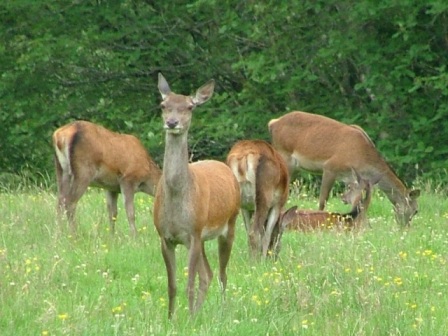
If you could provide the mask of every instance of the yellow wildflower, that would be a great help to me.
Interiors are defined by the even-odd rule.
[[[112,311],[113,314],[117,314],[123,311],[123,307],[120,305],[118,306],[113,308]]]
[[[66,313],[62,313],[64,314],[59,314],[58,317],[60,320],[64,321],[68,319],[69,315]]]
[[[394,283],[399,286],[403,284],[403,282],[401,278],[399,277],[395,277],[394,279]]]

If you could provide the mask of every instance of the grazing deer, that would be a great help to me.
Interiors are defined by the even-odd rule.
[[[139,140],[131,135],[115,133],[99,125],[85,121],[76,121],[59,128],[53,134],[53,142],[55,153],[55,161],[58,189],[58,218],[64,210],[67,215],[70,227],[73,233],[76,233],[76,225],[75,214],[77,203],[90,185],[105,189],[111,232],[113,232],[117,215],[117,203],[118,193],[122,193],[124,197],[124,202],[131,233],[136,235],[134,204],[134,193],[141,191],[150,195],[155,195],[155,189],[160,178],[161,172]]]
[[[176,266],[175,247],[179,244],[185,245],[189,251],[187,292],[190,312],[194,313],[202,306],[213,275],[205,253],[204,241],[217,238],[219,255],[219,276],[224,294],[227,280],[226,269],[230,257],[234,236],[235,224],[240,204],[240,195],[239,186],[230,168],[221,162],[209,160],[189,164],[188,147],[187,140],[193,109],[209,100],[214,91],[214,80],[210,81],[198,89],[194,96],[186,96],[173,93],[164,77],[159,72],[158,87],[162,97],[161,107],[165,137],[165,148],[163,172],[157,190],[154,206],[154,223],[161,240],[161,249],[167,272],[169,305],[168,316],[172,317],[176,292]],[[195,283],[196,273],[200,279],[196,295]]]
[[[342,198],[344,202],[352,204],[352,209],[347,213],[338,213],[315,210],[302,210],[295,207],[284,213],[282,219],[282,225],[290,230],[307,231],[317,229],[330,229],[334,228],[339,229],[349,230],[360,227],[362,223],[366,221],[366,215],[371,199],[372,188],[373,184],[369,181],[363,179],[357,174],[357,180],[349,183],[347,191],[343,194]]]
[[[243,140],[236,143],[231,149],[227,157],[227,162],[239,182],[241,195],[241,210],[247,233],[249,246],[253,256],[260,253],[265,258],[269,252],[277,256],[280,247],[278,238],[280,230],[274,228],[280,224],[280,217],[282,209],[287,200],[289,191],[289,182],[288,169],[283,159],[269,143],[261,140]]]
[[[394,172],[378,151],[366,133],[358,126],[344,124],[335,120],[323,116],[302,112],[291,112],[278,119],[271,120],[268,125],[271,134],[273,145],[280,153],[287,163],[290,173],[299,168],[304,170],[323,174],[322,179],[319,202],[319,210],[323,210],[331,189],[336,179],[342,180],[346,183],[353,181],[351,173],[351,166],[365,179],[371,181],[381,177],[378,183],[379,187],[386,195],[393,205],[397,222],[402,225],[409,225],[412,218],[418,210],[417,200],[420,190],[409,190]]]

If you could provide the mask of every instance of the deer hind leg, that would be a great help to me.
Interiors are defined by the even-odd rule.
[[[68,220],[70,229],[72,234],[76,234],[77,230],[77,223],[75,217],[76,210],[77,204],[79,200],[88,188],[90,181],[86,179],[77,179],[76,176],[69,176],[67,173],[67,176],[64,176],[63,179],[67,178],[68,179],[63,181],[64,185],[64,190],[61,194],[62,199],[63,207],[67,215]]]
[[[260,193],[257,193],[256,207],[253,218],[252,224],[249,235],[251,248],[251,252],[253,257],[257,257],[261,254],[263,250],[262,246],[264,240],[265,232],[265,225],[268,213],[268,207],[267,205],[268,201],[264,195]]]
[[[56,155],[55,154],[54,160],[55,166],[56,176],[58,191],[57,213],[57,219],[58,223],[60,223],[65,206],[64,203],[64,196],[63,191],[64,193],[63,172],[62,167],[58,160]]]
[[[250,232],[252,224],[251,222],[253,218],[253,212],[243,208],[241,208],[241,212],[246,230],[248,244],[249,252],[251,249],[251,243]]]
[[[270,203],[270,197],[265,195],[261,193],[257,193],[257,205],[256,210],[254,215],[253,230],[257,238],[257,253],[261,254],[264,258],[266,256],[264,247],[266,243],[266,241],[269,246],[270,238],[270,234],[272,231],[268,233],[266,230],[266,224],[269,212],[269,208],[268,204]]]
[[[242,208],[241,207],[241,211],[243,218],[244,223],[246,230],[246,232],[249,232],[251,226],[252,212],[246,209]]]
[[[167,272],[168,292],[169,305],[168,312],[168,318],[171,318],[174,312],[175,297],[177,293],[176,278],[176,262],[175,249],[175,245],[169,244],[163,239],[161,239],[161,249]]]
[[[277,238],[279,237],[273,237],[272,235],[275,225],[277,225],[280,214],[280,209],[278,206],[274,206],[274,207],[270,209],[268,214],[267,217],[265,231],[263,238],[262,245],[262,253],[263,257],[267,257],[268,253],[270,247],[274,247],[278,245]],[[276,251],[271,251],[274,252]]]
[[[210,283],[213,277],[213,273],[210,266],[207,258],[205,253],[205,249],[204,242],[202,242],[202,252],[204,264],[204,267],[205,273],[209,283]]]
[[[205,253],[204,242],[202,242],[201,255],[198,262],[199,288],[198,288],[197,297],[194,306],[194,312],[198,311],[202,305],[204,301],[211,282],[213,276],[213,272],[211,270],[207,257]]]
[[[227,278],[226,269],[229,261],[234,240],[235,224],[237,216],[236,214],[233,219],[231,218],[228,225],[228,231],[226,236],[220,236],[218,239],[219,266],[219,278],[223,295],[225,295],[225,292],[227,284]]]
[[[336,178],[336,174],[333,172],[328,170],[324,170],[322,178],[319,201],[319,210],[324,210],[327,201],[329,197],[330,192],[335,182]]]
[[[58,172],[58,196],[57,213],[58,221],[61,221],[64,214],[67,214],[67,206],[69,190],[71,182],[71,175],[68,174],[61,171],[60,174]]]
[[[117,218],[118,211],[117,208],[118,193],[113,191],[107,190],[106,191],[106,200],[108,212],[109,216],[110,230],[112,234],[115,232],[115,225]]]
[[[73,175],[67,167],[63,168],[56,155],[55,157],[55,165],[56,175],[58,190],[57,215],[57,219],[58,223],[62,223],[62,219],[63,215],[67,215],[67,205],[70,200],[68,200],[70,190],[74,177]]]
[[[261,238],[262,232],[260,228],[259,228],[257,224],[256,217],[255,218],[255,219],[252,223],[250,230],[248,232],[248,236],[250,252],[251,257],[254,258],[258,257],[259,254],[261,250],[260,248],[261,244]],[[255,216],[257,213],[258,212],[255,212]]]
[[[123,195],[125,207],[131,234],[136,237],[137,232],[135,224],[135,216],[134,199],[135,189],[133,184],[129,183],[122,183],[120,186]]]

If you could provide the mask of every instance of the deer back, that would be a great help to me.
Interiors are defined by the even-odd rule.
[[[87,178],[95,185],[106,188],[119,189],[119,179],[131,179],[138,185],[140,190],[155,195],[155,188],[160,178],[161,172],[139,140],[134,135],[115,133],[99,125],[85,121],[75,121],[56,130],[53,135],[53,140],[59,162],[75,176]]]
[[[325,164],[330,160],[333,170],[339,174],[350,174],[350,166],[361,172],[384,170],[386,164],[369,138],[361,128],[348,125],[326,117],[304,112],[291,112],[278,119],[270,120],[269,127],[273,144],[286,160],[292,171],[296,165],[305,170],[321,172]]]
[[[384,192],[395,207],[397,221],[402,224],[408,224],[417,210],[417,204],[416,200],[419,195],[419,190],[409,190],[377,150],[372,141],[361,127],[354,125],[348,125],[324,116],[303,112],[291,112],[277,119],[271,120],[268,125],[274,147],[278,150],[285,160],[291,173],[298,168],[313,172],[321,173],[325,171],[336,178],[347,183],[352,181],[351,167],[355,169],[364,178],[372,181],[382,176],[378,183],[380,189]]]

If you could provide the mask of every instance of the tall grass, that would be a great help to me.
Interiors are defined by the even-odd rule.
[[[254,263],[249,260],[245,233],[241,218],[238,222],[237,235],[228,270],[229,281],[225,300],[221,298],[218,282],[215,276],[203,307],[196,317],[189,317],[186,294],[186,249],[178,246],[178,296],[173,321],[167,319],[166,273],[160,251],[159,240],[152,223],[152,198],[141,194],[136,197],[137,225],[140,233],[136,239],[131,238],[123,206],[120,210],[115,237],[109,235],[104,194],[92,189],[81,200],[78,207],[79,233],[76,238],[68,235],[66,228],[57,226],[55,219],[55,194],[44,190],[28,188],[20,191],[4,190],[0,195],[0,331],[2,335],[327,335],[446,335],[448,302],[448,201],[444,190],[434,191],[427,185],[420,200],[420,211],[409,230],[400,229],[394,221],[391,204],[378,192],[374,195],[369,214],[371,227],[356,233],[319,232],[309,233],[285,233],[279,260]],[[313,193],[301,188],[294,188],[301,191],[291,197],[288,205],[294,204],[304,208],[316,208],[317,201]],[[207,244],[207,253],[213,268],[217,274],[217,243],[213,241]],[[328,205],[331,210],[345,211],[347,207],[334,197]]]

